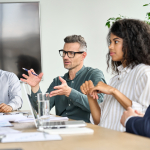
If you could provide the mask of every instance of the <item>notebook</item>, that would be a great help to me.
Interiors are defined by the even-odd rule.
[[[63,128],[78,127],[82,127],[86,126],[86,125],[85,121],[81,120],[71,121],[61,121],[63,120],[59,121],[50,121],[46,122],[46,120],[42,125],[42,126],[40,125],[37,119],[37,113],[36,111],[32,106],[29,99],[30,97],[28,85],[24,83],[22,83],[23,85],[24,90],[26,97],[27,100],[29,105],[30,109],[31,112],[34,117],[34,121],[35,125],[37,128],[52,129]]]

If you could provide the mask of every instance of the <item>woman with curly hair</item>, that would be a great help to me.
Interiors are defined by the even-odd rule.
[[[144,22],[139,20],[129,19],[124,19],[115,22],[110,29],[107,38],[109,49],[107,56],[107,62],[108,68],[106,69],[112,68],[113,73],[117,73],[110,81],[109,86],[102,82],[100,82],[94,87],[92,81],[87,81],[80,87],[82,92],[87,95],[90,107],[91,113],[91,121],[100,126],[111,129],[121,131],[125,131],[125,128],[121,125],[120,120],[123,113],[128,107],[132,107],[132,108],[137,110],[136,113],[140,111],[144,113],[149,105],[150,103],[150,26]],[[97,101],[98,97],[97,98],[97,93],[105,93],[104,101],[98,105]]]

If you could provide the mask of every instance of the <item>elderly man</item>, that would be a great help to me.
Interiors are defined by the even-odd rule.
[[[19,109],[22,106],[23,102],[21,97],[22,97],[21,89],[19,80],[18,78],[14,73],[1,70],[0,71],[0,112],[11,112],[11,111]]]
[[[81,93],[80,88],[80,87],[84,82],[88,80],[92,80],[95,86],[99,81],[106,83],[104,77],[103,72],[98,69],[94,69],[90,67],[85,67],[83,64],[85,59],[87,55],[87,45],[83,37],[79,35],[73,35],[71,36],[67,36],[64,40],[65,43],[63,49],[59,50],[59,55],[63,58],[64,68],[68,69],[68,72],[62,77],[56,77],[50,85],[47,91],[50,95],[51,98],[50,103],[50,110],[54,105],[56,109],[56,115],[62,116],[66,116],[69,118],[77,120],[83,120],[87,122],[90,122],[90,109],[88,101],[87,96]],[[31,102],[34,108],[37,110],[37,93],[41,92],[39,85],[39,81],[40,82],[43,75],[41,72],[38,76],[34,76],[31,72],[35,71],[32,69],[28,71],[29,76],[23,75],[23,77],[27,79],[20,79],[24,82],[28,83],[31,87],[32,92],[31,97]],[[99,103],[103,101],[103,94],[99,94],[98,104]]]

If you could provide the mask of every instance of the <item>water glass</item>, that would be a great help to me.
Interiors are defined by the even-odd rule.
[[[37,94],[38,106],[38,115],[39,125],[42,126],[44,122],[46,122],[50,117],[50,98],[49,93],[43,93],[45,94],[41,93],[39,93]]]

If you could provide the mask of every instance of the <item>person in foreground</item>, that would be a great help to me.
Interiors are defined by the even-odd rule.
[[[22,95],[21,90],[20,83],[18,78],[14,73],[1,70],[0,71],[0,112],[12,112],[10,111],[16,110],[22,107],[23,102],[22,99]]]
[[[133,109],[130,107],[127,108],[127,111],[124,111],[124,112],[121,118],[121,123],[125,128],[126,126],[126,132],[127,132],[143,136],[150,137],[150,105],[146,111],[145,115],[142,113],[138,111]]]
[[[83,120],[87,122],[90,122],[90,110],[88,101],[87,96],[83,94],[80,90],[80,86],[87,80],[92,80],[95,86],[99,81],[106,83],[104,77],[103,72],[98,69],[94,69],[90,67],[85,67],[83,64],[85,57],[86,59],[87,51],[86,53],[87,46],[85,41],[83,37],[79,35],[74,35],[70,36],[67,36],[64,40],[65,44],[63,49],[59,50],[60,55],[63,59],[64,67],[69,70],[63,77],[56,77],[50,85],[46,93],[50,93],[50,110],[54,105],[56,109],[56,115],[62,116],[66,116],[69,118],[77,120]],[[32,70],[28,71],[29,76],[23,75],[26,79],[20,79],[23,81],[28,83],[31,87],[32,92],[31,97],[31,102],[33,106],[36,110],[38,110],[37,105],[37,93],[40,93],[41,91],[39,87],[39,82],[40,82],[43,75],[43,73],[39,74],[39,76],[35,76],[30,72],[34,72],[34,70],[30,69]],[[99,97],[98,102],[99,103],[103,101],[103,95],[102,93],[97,96]]]
[[[128,107],[132,107],[132,108],[142,112],[143,113],[145,112],[150,103],[150,65],[150,26],[144,22],[139,20],[129,19],[124,19],[115,22],[110,29],[107,39],[108,39],[109,51],[107,55],[107,59],[108,69],[111,65],[113,72],[117,74],[111,79],[109,85],[102,82],[100,82],[94,87],[92,81],[86,81],[81,87],[81,91],[88,96],[89,103],[91,111],[92,117],[91,115],[91,120],[93,120],[95,124],[111,129],[121,131],[125,131],[125,128],[121,125],[120,120],[123,113]],[[94,99],[97,99],[97,93],[105,93],[104,101],[98,105],[97,101]]]

